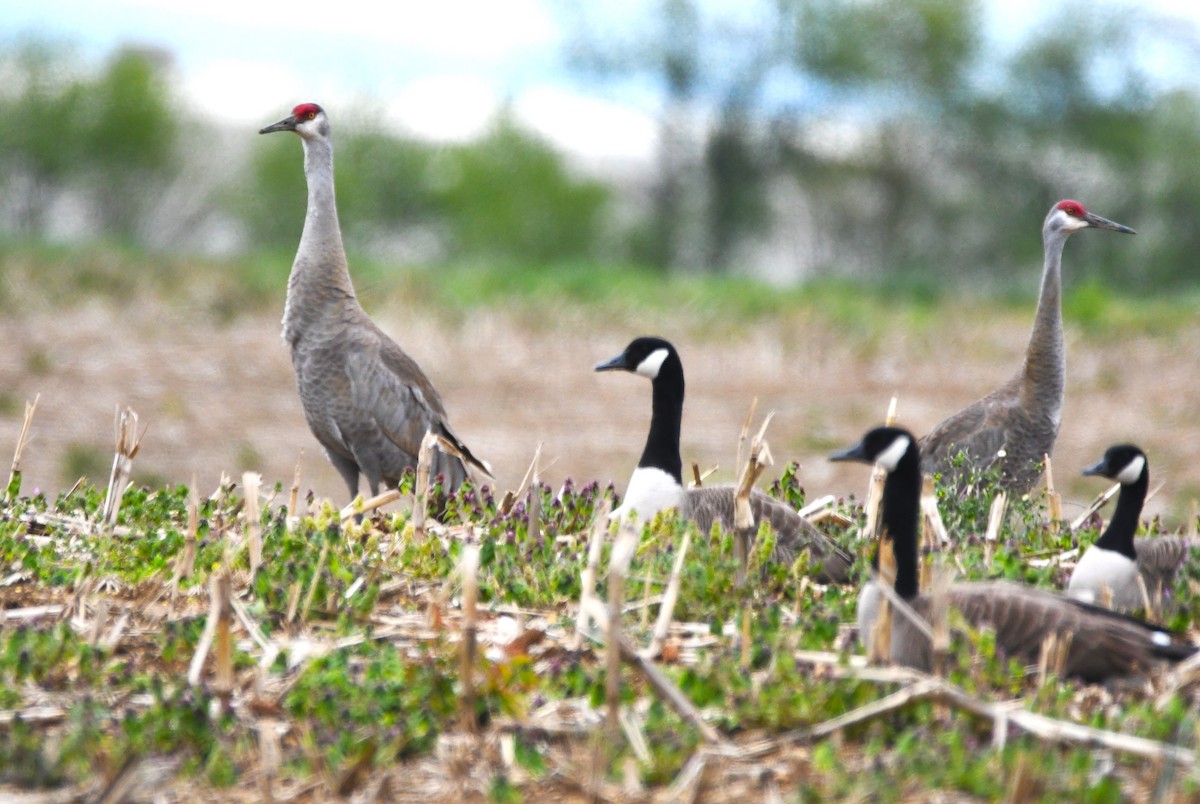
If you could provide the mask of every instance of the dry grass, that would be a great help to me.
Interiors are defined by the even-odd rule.
[[[458,434],[495,467],[498,488],[516,487],[538,443],[544,443],[541,475],[553,485],[566,476],[615,481],[621,489],[638,455],[649,415],[649,388],[637,377],[594,375],[590,366],[622,348],[633,336],[655,332],[676,342],[689,378],[683,442],[684,462],[721,463],[721,478],[732,479],[735,457],[730,449],[752,396],[777,415],[772,427],[772,447],[780,464],[796,458],[809,494],[860,492],[861,480],[851,468],[825,462],[824,456],[882,419],[891,394],[899,395],[899,422],[920,432],[1005,379],[1020,362],[1032,311],[955,310],[917,333],[884,321],[870,336],[841,329],[810,314],[745,327],[745,335],[723,340],[681,313],[668,320],[599,321],[573,311],[533,326],[516,314],[489,312],[451,323],[434,312],[396,307],[374,311],[383,326],[426,368],[443,395]],[[108,461],[111,447],[104,438],[117,406],[131,406],[147,429],[137,467],[142,477],[213,487],[222,473],[261,472],[265,485],[289,484],[302,449],[302,485],[341,502],[345,492],[304,423],[275,312],[220,325],[191,311],[144,298],[124,312],[97,303],[63,310],[35,309],[0,320],[7,359],[0,362],[0,445],[15,446],[22,423],[22,401],[42,395],[23,462],[25,488],[54,492],[71,486],[68,453],[83,446]],[[1170,336],[1136,336],[1115,345],[1087,341],[1068,327],[1068,392],[1054,467],[1070,518],[1102,488],[1076,475],[1114,441],[1133,440],[1148,450],[1156,479],[1167,481],[1150,510],[1185,517],[1191,497],[1200,492],[1200,428],[1196,427],[1194,361],[1180,346],[1200,338],[1200,323]]]

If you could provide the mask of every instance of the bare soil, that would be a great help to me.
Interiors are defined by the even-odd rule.
[[[759,412],[776,411],[768,436],[778,466],[796,459],[809,494],[861,493],[867,478],[861,467],[829,464],[824,456],[882,420],[891,394],[899,395],[900,422],[919,434],[1006,379],[1020,364],[1033,311],[947,308],[939,319],[913,328],[886,321],[868,332],[850,331],[812,314],[754,325],[692,320],[683,311],[666,320],[606,320],[577,311],[548,311],[535,322],[529,312],[492,311],[466,316],[404,307],[398,302],[371,310],[383,327],[420,362],[442,393],[457,433],[495,468],[500,489],[518,485],[539,442],[543,443],[543,478],[549,482],[598,480],[623,486],[640,453],[650,413],[650,388],[640,377],[592,373],[594,363],[618,353],[632,336],[655,333],[672,339],[683,357],[688,384],[683,441],[684,461],[720,465],[719,478],[732,478],[737,437],[752,398],[759,397]],[[308,430],[295,392],[289,358],[279,335],[279,310],[217,323],[207,313],[142,298],[123,309],[97,303],[62,309],[39,303],[0,321],[0,453],[13,449],[21,426],[23,401],[41,395],[23,465],[27,493],[38,487],[52,494],[73,484],[83,456],[92,460],[91,481],[103,484],[111,457],[114,411],[125,404],[137,411],[147,431],[134,469],[146,481],[191,483],[208,492],[225,475],[259,470],[267,484],[290,484],[298,460],[304,486],[341,504],[348,494]],[[1054,466],[1069,514],[1104,488],[1102,482],[1077,477],[1111,443],[1134,440],[1149,452],[1153,470],[1152,486],[1166,482],[1149,509],[1178,525],[1200,492],[1200,418],[1195,410],[1197,324],[1168,335],[1136,335],[1105,343],[1068,329],[1068,392]]]

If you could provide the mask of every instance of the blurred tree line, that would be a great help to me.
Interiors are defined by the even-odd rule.
[[[1065,5],[1003,53],[984,34],[981,0],[767,0],[714,7],[699,0],[654,0],[641,8],[644,18],[608,31],[599,5],[573,4],[560,12],[573,36],[568,56],[574,72],[591,86],[649,91],[659,123],[657,162],[639,183],[585,175],[504,110],[480,138],[463,144],[433,144],[384,129],[363,113],[335,112],[337,181],[343,227],[350,249],[422,264],[469,260],[631,262],[661,270],[762,271],[790,279],[823,274],[893,281],[1009,281],[1027,275],[1040,259],[1039,223],[1053,201],[1070,196],[1140,230],[1135,252],[1092,241],[1072,245],[1088,275],[1140,289],[1191,283],[1191,254],[1200,253],[1200,125],[1200,100],[1192,86],[1171,86],[1148,71],[1146,53],[1176,61],[1178,74],[1196,73],[1197,33],[1143,10],[1091,7],[1084,15]],[[29,42],[0,51],[0,227],[21,237],[101,236],[148,248],[293,249],[306,202],[297,144],[214,130],[182,107],[174,92],[169,55],[144,48],[117,51],[98,69],[79,64],[66,46]]]
[[[1200,164],[1200,103],[1194,83],[1174,88],[1151,73],[1148,62],[1169,63],[1176,76],[1195,76],[1200,62],[1200,36],[1192,25],[1133,6],[1045,4],[1045,19],[1005,53],[985,36],[982,0],[761,0],[715,6],[698,0],[654,0],[639,21],[621,20],[615,33],[595,5],[573,4],[562,12],[575,36],[570,57],[577,71],[600,83],[654,88],[660,109],[658,173],[640,235],[632,239],[638,260],[665,269],[724,271],[759,262],[796,266],[800,275],[859,276],[875,280],[990,281],[1007,285],[1040,263],[1042,219],[1054,201],[1071,196],[1139,230],[1135,259],[1099,239],[1073,245],[1089,275],[1140,290],[1193,283],[1193,255],[1200,246]]]

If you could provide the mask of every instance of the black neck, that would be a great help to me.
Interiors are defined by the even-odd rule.
[[[884,483],[881,511],[881,538],[891,539],[896,563],[895,591],[902,599],[911,600],[917,596],[919,589],[918,545],[919,509],[922,480],[918,446],[913,441],[893,471],[889,472]],[[872,566],[878,571],[878,547],[872,559]]]
[[[681,361],[672,353],[662,364],[657,377],[653,380],[652,415],[649,432],[643,453],[638,464],[639,468],[656,468],[668,473],[682,485],[682,464],[680,452],[680,439],[684,391],[684,379]]]
[[[1122,484],[1113,516],[1107,528],[1095,544],[1102,548],[1115,551],[1136,561],[1136,553],[1134,545],[1134,536],[1138,526],[1148,487],[1148,467],[1145,467],[1135,483]]]

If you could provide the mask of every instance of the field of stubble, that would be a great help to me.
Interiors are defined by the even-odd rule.
[[[543,444],[542,478],[555,485],[563,478],[613,480],[620,490],[639,454],[649,417],[649,387],[640,377],[593,374],[592,365],[619,352],[632,336],[657,333],[671,339],[682,353],[688,385],[683,436],[684,463],[720,464],[719,477],[732,477],[737,435],[752,398],[776,414],[768,436],[778,466],[796,459],[809,494],[860,492],[866,479],[860,467],[829,464],[823,457],[883,418],[891,394],[899,395],[899,421],[919,433],[1004,380],[1019,365],[1034,310],[1029,306],[944,305],[917,315],[898,313],[854,325],[810,309],[759,320],[723,319],[719,313],[600,314],[581,307],[451,312],[365,296],[363,303],[391,335],[420,362],[440,390],[458,435],[493,464],[500,489],[518,485],[538,444]],[[24,463],[27,490],[57,491],[72,486],[81,471],[107,475],[116,406],[132,406],[146,430],[134,475],[153,482],[189,483],[195,477],[203,493],[213,489],[221,476],[259,470],[267,484],[289,485],[299,459],[304,487],[343,503],[347,493],[308,431],[295,393],[288,355],[279,335],[280,305],[223,322],[183,304],[142,297],[122,307],[110,302],[73,303],[66,308],[36,300],[0,319],[0,449],[6,461],[21,426],[23,402],[41,394]],[[1200,324],[1176,327],[1165,333],[1087,331],[1067,320],[1068,380],[1066,405],[1055,458],[1056,479],[1070,513],[1103,488],[1078,474],[1112,442],[1130,440],[1141,444],[1151,456],[1154,485],[1166,483],[1149,507],[1177,525],[1200,490],[1200,415],[1195,405]]]

